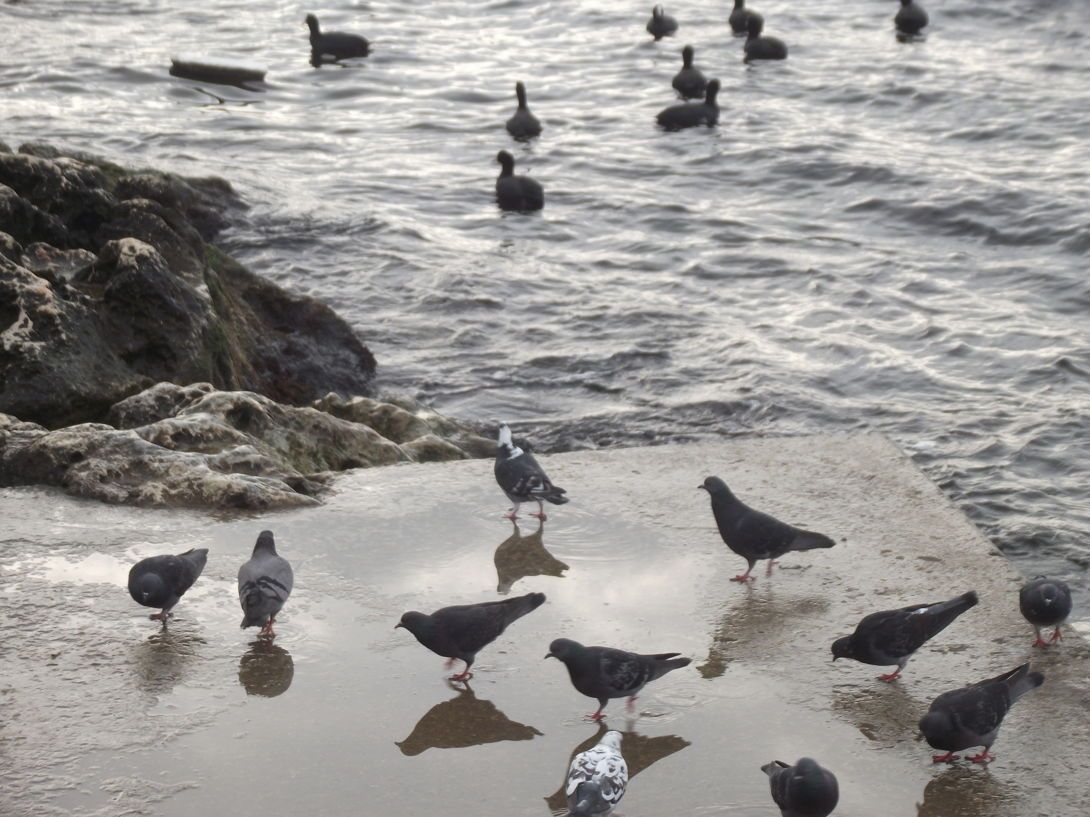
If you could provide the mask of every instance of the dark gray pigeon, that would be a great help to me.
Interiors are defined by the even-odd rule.
[[[889,682],[899,677],[911,656],[925,643],[950,625],[955,619],[978,603],[977,593],[971,591],[949,601],[915,605],[893,610],[873,613],[862,619],[852,635],[837,639],[832,645],[833,660],[850,658],[866,664],[884,666],[896,664],[897,668],[893,673],[878,676],[879,680]]]
[[[1060,626],[1070,614],[1072,609],[1072,597],[1068,585],[1063,581],[1039,576],[1024,585],[1021,589],[1019,599],[1021,612],[1034,629],[1036,638],[1033,647],[1044,647],[1063,639]],[[1047,643],[1041,635],[1041,627],[1055,627],[1051,637]]]
[[[999,727],[1010,708],[1021,696],[1044,683],[1044,676],[1038,672],[1030,672],[1028,663],[1011,671],[990,679],[939,695],[919,722],[920,731],[934,749],[943,750],[945,754],[933,756],[933,762],[951,762],[959,758],[954,752],[982,745],[985,751],[967,759],[983,764],[993,759],[988,750],[997,737]]]
[[[700,487],[710,494],[713,513],[721,536],[729,548],[747,560],[749,569],[743,574],[733,577],[731,581],[743,582],[753,580],[751,572],[757,560],[770,559],[766,575],[771,575],[774,560],[789,552],[833,547],[835,543],[831,538],[822,534],[801,529],[780,521],[769,515],[750,508],[733,495],[722,479],[708,476]]]
[[[570,817],[603,817],[611,812],[623,796],[629,779],[628,767],[620,751],[622,736],[619,731],[607,731],[596,745],[577,755],[573,758],[566,781],[565,791]]]
[[[827,817],[836,807],[839,798],[837,778],[831,772],[823,768],[812,758],[800,758],[794,767],[777,760],[760,767],[768,775],[770,788],[773,799],[780,809],[782,817]]]
[[[273,637],[275,618],[287,600],[293,588],[293,571],[288,561],[277,554],[272,531],[261,531],[249,560],[241,566],[238,573],[238,588],[240,603],[245,614],[240,627],[262,626],[259,635]]]
[[[509,427],[502,423],[499,432],[497,456],[494,465],[494,473],[497,483],[514,505],[504,517],[515,521],[520,504],[524,502],[536,501],[539,506],[539,512],[529,514],[542,520],[548,519],[543,510],[543,501],[558,505],[567,503],[566,491],[552,483],[532,454],[514,445]]]
[[[190,549],[180,555],[162,555],[145,558],[134,565],[130,570],[128,578],[128,589],[131,596],[136,602],[146,607],[159,608],[162,612],[149,615],[149,619],[161,621],[165,624],[172,615],[171,610],[201,574],[206,564],[208,548]]]
[[[448,658],[447,667],[451,667],[456,659],[466,663],[465,671],[450,677],[451,681],[464,681],[473,676],[470,670],[479,651],[492,642],[513,622],[538,608],[547,599],[543,593],[530,593],[523,596],[497,601],[441,608],[430,615],[414,611],[404,613],[395,628],[406,628],[424,646],[439,655]]]
[[[609,699],[628,697],[628,708],[632,710],[637,695],[646,684],[661,677],[672,670],[687,666],[692,659],[678,657],[680,653],[650,654],[638,654],[612,648],[597,646],[588,647],[569,639],[560,638],[553,641],[545,658],[556,658],[566,664],[572,684],[580,693],[599,700],[598,711],[587,716],[590,720],[599,721],[604,717],[602,713]]]

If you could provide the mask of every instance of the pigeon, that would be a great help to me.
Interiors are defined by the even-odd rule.
[[[599,701],[599,709],[586,717],[597,722],[604,718],[603,711],[610,698],[628,697],[628,710],[633,709],[637,695],[646,684],[673,670],[687,666],[692,659],[678,657],[679,653],[643,655],[601,646],[586,646],[569,639],[560,638],[553,641],[545,658],[556,658],[566,665],[573,686],[581,693]]]
[[[678,24],[675,18],[665,13],[661,5],[655,5],[652,10],[652,16],[645,29],[653,36],[656,41],[662,38],[674,34],[678,29]]]
[[[729,23],[734,34],[743,34],[747,33],[748,27],[748,19],[751,13],[756,13],[748,11],[745,7],[745,0],[734,0],[734,4],[733,9],[729,17]]]
[[[774,801],[780,809],[782,817],[827,817],[836,807],[839,798],[837,778],[831,772],[823,768],[813,759],[803,757],[793,767],[781,761],[773,761],[760,768],[768,775],[771,793]]]
[[[1044,683],[1044,676],[1039,672],[1031,672],[1027,663],[1013,670],[990,679],[939,695],[919,722],[920,731],[932,747],[946,753],[933,756],[933,762],[951,762],[959,758],[953,752],[983,745],[983,753],[967,758],[976,763],[985,763],[995,757],[988,752],[997,737],[999,727],[1011,706],[1024,694]]]
[[[762,16],[755,12],[750,12],[747,21],[747,39],[744,46],[745,62],[757,60],[783,60],[787,58],[787,46],[780,40],[773,37],[762,36],[764,21]]]
[[[448,658],[447,669],[451,667],[456,659],[466,662],[464,672],[449,677],[451,681],[465,681],[472,677],[470,670],[479,651],[499,637],[510,624],[541,606],[547,598],[543,593],[530,593],[524,596],[491,602],[445,607],[429,615],[414,611],[404,613],[395,628],[405,628],[424,646],[439,655]]]
[[[682,49],[683,67],[673,79],[672,86],[683,99],[704,98],[707,82],[702,72],[693,66],[694,50],[689,44]]]
[[[745,573],[733,577],[730,581],[743,582],[753,580],[751,573],[756,561],[764,559],[770,559],[766,575],[771,575],[774,560],[789,552],[833,547],[835,543],[832,539],[822,534],[800,529],[780,521],[767,514],[751,509],[734,496],[722,480],[715,476],[706,478],[699,488],[708,491],[711,498],[712,508],[720,534],[729,548],[747,560],[748,568]]]
[[[165,626],[173,608],[201,574],[206,564],[208,549],[189,549],[183,554],[153,556],[140,560],[130,570],[128,578],[128,590],[134,601],[146,607],[159,608],[162,612],[148,615],[150,619],[161,621]]]
[[[955,619],[978,603],[977,593],[971,591],[949,601],[914,605],[894,610],[873,613],[862,619],[852,635],[837,639],[832,646],[833,660],[851,658],[866,664],[882,666],[896,664],[897,668],[893,673],[878,676],[879,680],[889,682],[899,677],[911,656],[925,643],[949,626]]]
[[[250,560],[241,566],[238,573],[238,585],[239,599],[244,613],[241,628],[261,625],[260,636],[275,637],[273,626],[277,615],[290,595],[293,585],[293,571],[288,561],[277,554],[272,531],[261,531],[254,548]]]
[[[1072,599],[1070,590],[1067,584],[1060,580],[1039,576],[1023,586],[1020,592],[1019,601],[1022,614],[1034,628],[1036,636],[1033,647],[1045,647],[1062,639],[1060,626],[1068,617],[1072,609]],[[1041,627],[1055,627],[1054,632],[1047,643],[1041,636]]]
[[[514,445],[509,427],[502,423],[499,432],[497,456],[494,465],[494,473],[497,483],[514,505],[504,517],[514,522],[521,503],[531,501],[538,502],[539,512],[529,514],[543,521],[547,519],[543,509],[543,500],[559,506],[568,502],[565,489],[555,486],[550,480],[531,453]]]
[[[603,817],[611,812],[624,795],[629,776],[627,764],[620,751],[622,736],[620,732],[611,730],[606,732],[595,746],[577,755],[572,761],[568,774],[565,790],[570,817]]]
[[[310,41],[312,53],[312,63],[320,63],[322,57],[330,57],[335,61],[342,59],[357,57],[366,57],[369,53],[369,42],[361,36],[338,32],[321,33],[318,20],[314,14],[308,14],[304,19],[310,30]]]
[[[528,108],[525,87],[520,80],[515,86],[518,105],[516,112],[508,119],[505,126],[508,132],[517,139],[525,139],[540,135],[542,127],[539,121]]]
[[[544,207],[544,190],[540,183],[526,175],[514,176],[514,158],[509,152],[502,150],[497,153],[496,161],[501,164],[501,172],[497,178],[495,187],[497,203],[502,210],[524,212],[540,210]]]
[[[900,32],[911,35],[917,34],[928,24],[929,20],[927,13],[920,5],[913,0],[901,0],[901,6],[894,18],[895,26]]]
[[[703,102],[690,102],[669,106],[658,113],[656,118],[657,124],[667,130],[674,131],[690,127],[705,125],[709,127],[716,125],[718,121],[719,111],[717,96],[720,89],[720,83],[718,79],[712,79],[705,87],[704,98]]]

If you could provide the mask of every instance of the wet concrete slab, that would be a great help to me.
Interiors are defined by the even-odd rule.
[[[490,462],[402,466],[355,472],[341,479],[325,506],[262,517],[234,518],[110,507],[31,488],[0,492],[0,815],[433,815],[538,815],[563,813],[562,782],[571,755],[593,742],[603,729],[580,718],[594,706],[572,689],[561,664],[542,659],[552,638],[690,655],[693,663],[648,687],[631,717],[617,700],[608,705],[608,726],[626,732],[623,750],[634,776],[618,814],[776,817],[760,764],[811,755],[838,774],[844,817],[1052,817],[1090,813],[1088,647],[1074,632],[1058,648],[1036,652],[1017,608],[1018,574],[898,451],[880,436],[738,440],[722,444],[574,453],[540,459],[573,499],[542,526],[527,517],[516,528],[499,517],[508,505],[493,482]],[[914,725],[936,694],[1028,661],[1045,673],[1045,685],[1019,702],[1002,728],[992,766],[934,767]],[[549,601],[482,652],[469,687],[448,685],[441,661],[393,625],[404,612],[530,592],[546,592]],[[868,612],[952,596],[976,588],[982,602],[920,652],[897,684],[877,683],[878,668],[830,659],[829,645]],[[719,474],[748,503],[835,537],[835,549],[789,555],[775,574],[743,587],[728,581],[744,564],[721,543],[700,481]],[[262,528],[275,530],[280,550],[295,566],[296,586],[270,646],[241,629],[234,577]],[[208,567],[164,631],[123,590],[128,567],[137,557],[209,546]]]

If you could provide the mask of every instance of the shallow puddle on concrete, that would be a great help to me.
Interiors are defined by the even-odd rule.
[[[595,705],[572,689],[562,664],[542,657],[555,636],[648,651],[680,651],[694,661],[646,689],[632,718],[619,700],[607,707],[608,726],[625,732],[623,751],[634,776],[618,814],[776,817],[760,764],[812,755],[839,775],[843,817],[1025,817],[1040,788],[1019,774],[1017,729],[1033,703],[1013,713],[996,748],[1004,762],[992,769],[932,769],[926,744],[914,742],[915,723],[937,691],[926,671],[916,683],[877,685],[872,668],[828,662],[828,643],[844,629],[842,606],[862,603],[840,576],[867,571],[847,548],[789,559],[777,575],[746,588],[725,582],[739,567],[714,534],[705,499],[688,473],[627,514],[625,499],[609,492],[610,469],[581,473],[579,502],[557,509],[543,527],[527,517],[516,528],[499,517],[505,506],[483,462],[453,468],[389,469],[345,478],[325,508],[223,522],[196,514],[109,508],[34,491],[6,492],[0,604],[5,662],[0,756],[7,772],[2,802],[12,814],[311,815],[543,815],[565,813],[560,787],[572,754],[591,745],[604,729],[580,718]],[[545,592],[549,600],[481,653],[469,686],[447,684],[442,661],[394,625],[404,612],[532,592]],[[241,630],[234,575],[264,527],[274,529],[280,551],[295,567],[296,587],[270,645]],[[165,631],[129,600],[123,584],[128,564],[151,552],[178,552],[195,546],[210,547],[208,567]],[[965,659],[954,651],[948,675],[964,674]],[[556,481],[578,482],[558,461]]]

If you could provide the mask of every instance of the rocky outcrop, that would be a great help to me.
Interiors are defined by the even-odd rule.
[[[242,205],[226,182],[218,179],[190,179],[149,171],[132,172],[82,153],[61,154],[47,145],[24,145],[18,153],[0,152],[0,384],[0,411],[49,427],[101,420],[111,405],[158,382],[209,382],[219,389],[255,391],[283,404],[304,405],[330,392],[369,394],[375,359],[349,326],[320,301],[288,292],[248,271],[209,243]]]
[[[183,386],[163,382],[112,406],[106,415],[110,424],[89,423],[53,430],[0,413],[0,486],[42,484],[60,487],[72,494],[109,502],[159,506],[262,510],[312,504],[336,471],[408,461],[442,461],[468,458],[471,453],[435,433],[434,426],[453,425],[431,412],[413,413],[404,407],[370,400],[370,417],[407,416],[394,441],[366,422],[339,417],[315,407],[285,406],[253,392],[222,392],[205,382]],[[495,445],[463,430],[454,436],[492,454]],[[343,406],[354,403],[329,394],[320,403]]]

